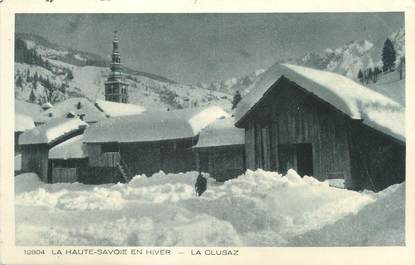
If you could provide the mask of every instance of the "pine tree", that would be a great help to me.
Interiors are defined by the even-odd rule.
[[[385,72],[394,70],[396,57],[396,52],[392,43],[390,39],[388,38],[387,38],[384,44],[384,46],[382,52],[383,71]]]
[[[232,109],[235,109],[238,104],[242,99],[242,97],[239,91],[236,91],[236,93],[233,98],[232,105]]]
[[[362,70],[360,69],[358,73],[358,76],[357,76],[361,83],[363,83],[363,76],[364,78]]]
[[[30,83],[31,82],[31,78],[30,71],[31,70],[27,69],[26,79],[26,83]]]
[[[29,98],[29,101],[33,103],[37,102],[36,101],[36,97],[32,88]]]
[[[369,68],[368,73],[368,81],[371,80],[373,81],[373,72],[372,68]]]
[[[19,74],[15,82],[16,87],[18,87],[22,88],[23,81],[20,75]]]
[[[381,69],[379,68],[381,67],[376,67],[375,70],[377,72],[376,77],[377,77],[376,80],[378,80],[378,75],[382,73]]]

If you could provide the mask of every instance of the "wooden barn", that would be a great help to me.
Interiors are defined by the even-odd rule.
[[[24,172],[36,172],[42,181],[52,183],[52,165],[49,161],[49,150],[53,147],[75,136],[82,134],[85,129],[88,125],[83,121],[78,118],[70,116],[71,117],[63,117],[54,119],[44,124],[27,131],[26,131],[19,136],[19,144],[21,152],[22,170]]]
[[[198,108],[169,111],[148,111],[141,114],[110,118],[101,121],[89,127],[85,132],[84,141],[87,146],[88,160],[90,171],[91,182],[98,183],[124,181],[128,181],[137,174],[145,174],[149,176],[161,170],[167,173],[185,172],[196,169],[196,160],[192,148],[197,142],[199,131],[219,118],[229,116],[225,111],[218,107],[213,107]]]
[[[88,163],[86,148],[86,145],[82,143],[83,135],[78,135],[67,140],[53,147],[49,151],[49,163],[51,166],[51,175],[50,177],[51,183],[56,183],[67,182],[71,183],[76,182],[84,182],[87,177],[88,169],[87,171]]]
[[[262,76],[239,104],[236,111],[236,126],[245,129],[245,141],[246,167],[250,169],[260,168],[284,173],[292,167],[301,175],[311,175],[321,180],[330,179],[344,179],[347,188],[356,190],[367,189],[378,191],[392,184],[405,181],[405,153],[404,108],[394,101],[347,78],[333,73],[287,64],[276,64],[266,72]]]
[[[209,173],[216,181],[221,182],[237,177],[245,172],[244,141],[245,133],[243,129],[237,128],[234,125],[234,117],[228,117],[230,118],[219,119],[209,125],[200,132],[198,142],[194,148],[196,155],[196,165],[198,171]]]

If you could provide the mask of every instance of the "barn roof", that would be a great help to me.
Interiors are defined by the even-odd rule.
[[[46,122],[52,119],[64,116],[71,112],[72,112],[79,116],[83,115],[83,120],[89,123],[93,123],[106,118],[106,115],[101,111],[92,103],[88,99],[84,98],[70,98],[66,100],[58,103],[54,106],[47,110],[46,110],[40,114],[38,119],[42,122]]]
[[[27,131],[26,131],[19,136],[19,145],[40,144],[51,144],[68,135],[81,130],[88,126],[86,123],[78,118],[71,118],[62,117],[51,120],[46,123]]]
[[[405,125],[404,120],[405,112],[404,107],[393,100],[385,96],[347,78],[341,75],[333,73],[295,65],[285,64],[275,64],[262,75],[251,87],[251,92],[247,94],[239,104],[235,112],[236,122],[237,127],[262,99],[267,92],[275,83],[278,88],[278,81],[282,76],[295,83],[309,92],[326,102],[353,119],[362,119],[364,124],[402,141],[405,139]]]
[[[22,114],[28,116],[32,118],[34,122],[38,122],[38,118],[40,114],[43,110],[42,109],[39,105],[23,101],[19,100],[15,100],[15,113]]]
[[[29,130],[35,127],[35,125],[32,118],[29,116],[17,113],[15,115],[15,123],[14,132],[23,132],[27,130]]]
[[[214,147],[225,146],[244,145],[245,133],[244,129],[236,128],[234,125],[235,121],[233,117],[228,117],[230,118],[219,119],[209,125],[205,128],[201,130],[199,137],[198,144],[193,148],[199,148]]]
[[[214,106],[209,107],[182,109],[181,110],[144,112],[143,114],[116,117],[103,120],[91,126],[85,131],[84,142],[94,143],[105,142],[146,142],[168,140],[188,138],[196,136],[199,131],[220,117],[226,117],[230,115],[220,107]]]
[[[143,106],[132,104],[113,102],[100,100],[96,100],[95,105],[95,106],[107,115],[107,116],[112,117],[122,116],[129,115],[140,114],[146,110]]]
[[[63,142],[55,146],[49,150],[49,159],[77,159],[84,158],[88,157],[85,144],[83,144],[83,135],[78,135]]]

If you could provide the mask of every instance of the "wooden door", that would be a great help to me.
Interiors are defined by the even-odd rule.
[[[278,145],[278,149],[279,171],[280,173],[285,174],[290,169],[296,170],[299,175],[302,176],[306,175],[311,176],[313,175],[313,166],[312,145],[309,143],[305,143],[303,144],[284,144]]]
[[[278,146],[278,150],[279,168],[279,173],[284,174],[286,174],[289,169],[293,169],[297,170],[297,158],[296,145],[290,144],[283,144]]]

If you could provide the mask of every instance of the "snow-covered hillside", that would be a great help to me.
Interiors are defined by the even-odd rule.
[[[104,83],[109,73],[108,62],[96,55],[59,47],[40,37],[27,34],[18,34],[16,38],[15,89],[15,95],[17,99],[34,102],[43,102],[47,101],[58,102],[70,97],[86,97],[93,101],[97,99],[104,99]],[[129,94],[130,103],[136,103],[148,109],[173,109],[208,105],[215,104],[229,111],[231,104],[232,96],[226,93],[214,91],[196,86],[176,83],[166,78],[152,74],[126,69],[126,79],[130,85]]]
[[[377,82],[375,83],[372,82],[365,85],[368,87],[394,100],[404,106],[406,105],[405,100],[405,79],[400,79],[399,72],[395,71],[384,74],[381,74]]]
[[[20,41],[16,48],[17,53],[24,51],[35,51],[40,58],[31,59],[31,64],[25,63],[22,56],[17,56],[15,69],[16,93],[16,98],[21,100],[44,101],[48,100],[59,101],[69,97],[80,97],[84,96],[92,100],[104,98],[104,84],[109,72],[108,61],[93,54],[60,47],[36,35],[24,34],[18,34],[15,39]],[[238,89],[243,96],[247,93],[253,84],[265,70],[260,69],[239,77],[234,77],[209,83],[199,82],[193,85],[185,84],[179,84],[164,77],[148,73],[136,71],[126,68],[126,79],[130,84],[130,102],[141,105],[148,109],[155,109],[182,108],[214,104],[222,107],[226,110],[230,109],[232,98]],[[311,52],[298,57],[280,61],[338,73],[356,80],[359,70],[382,65],[381,56],[384,40],[379,40],[374,44],[367,40],[352,41],[342,46],[334,48],[328,48],[320,52]],[[397,60],[405,54],[405,36],[404,27],[389,36],[396,50]],[[53,94],[46,96],[49,86],[53,86]]]
[[[404,245],[404,183],[390,187],[378,193],[368,192],[358,192],[331,187],[328,182],[320,182],[311,177],[301,177],[291,170],[284,176],[277,173],[258,170],[254,172],[250,171],[221,185],[209,179],[207,191],[200,197],[195,197],[193,188],[198,172],[173,174],[156,173],[150,179],[145,176],[137,176],[128,184],[110,184],[95,186],[76,183],[47,184],[40,182],[35,174],[29,173],[16,176],[15,180],[16,198],[16,245],[69,245],[190,246],[283,246],[304,245],[311,246],[328,244],[363,246],[375,243],[379,245]],[[376,219],[376,225],[371,221]],[[299,240],[304,235],[304,241]]]
[[[211,90],[219,91],[234,95],[237,90],[242,94],[248,93],[250,87],[258,78],[261,74],[266,71],[263,69],[259,69],[255,71],[245,75],[241,77],[233,77],[227,80],[222,80],[209,83],[210,84],[198,82],[195,86],[205,88]]]

